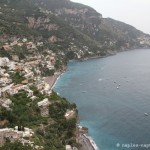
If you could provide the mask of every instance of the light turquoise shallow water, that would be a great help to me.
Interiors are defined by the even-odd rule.
[[[70,102],[75,102],[78,107],[81,123],[89,128],[89,134],[95,141],[98,146],[101,150],[144,150],[150,149],[150,148],[143,148],[143,145],[139,145],[136,148],[132,145],[127,145],[135,148],[126,148],[124,144],[150,144],[150,50],[132,50],[134,51],[123,52],[118,54],[114,56],[109,57],[100,59],[95,59],[82,62],[74,62],[70,63],[68,67],[68,71],[62,75],[55,86],[54,90],[58,92],[61,95],[69,99]],[[148,112],[149,116],[146,116],[143,114]],[[116,144],[119,143],[117,148]]]

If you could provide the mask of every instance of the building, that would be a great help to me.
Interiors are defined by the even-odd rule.
[[[72,149],[71,145],[66,145],[66,150],[72,150]]]
[[[7,66],[10,61],[8,61],[10,60],[6,57],[1,58],[0,56],[0,66]]]
[[[75,111],[73,110],[67,110],[66,114],[65,112],[65,117],[66,119],[70,119],[70,118],[74,117],[75,113]]]
[[[49,115],[49,107],[50,103],[48,99],[49,98],[45,98],[45,99],[39,102],[38,101],[38,106],[40,109],[41,116],[45,117]]]
[[[10,105],[12,105],[12,101],[9,99],[1,99],[0,97],[0,104],[1,106],[6,108],[8,111],[10,109]]]
[[[6,139],[8,139],[12,142],[14,142],[14,141],[22,139],[24,137],[29,137],[33,136],[34,132],[33,133],[32,129],[26,128],[24,128],[24,131],[18,131],[18,126],[16,126],[15,129],[11,128],[6,128],[0,129],[0,146],[4,144],[6,141]]]
[[[28,90],[29,89],[27,85],[19,84],[17,84],[17,85],[10,87],[8,91],[7,92],[11,95],[17,94],[19,90]]]
[[[17,140],[23,136],[23,132],[21,131],[17,131],[11,128],[3,128],[5,129],[0,129],[0,145],[3,145],[8,137],[8,140],[9,138],[11,142],[15,142],[13,141]]]

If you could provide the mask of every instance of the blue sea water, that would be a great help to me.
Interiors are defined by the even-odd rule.
[[[63,74],[56,84],[54,90],[58,92],[62,96],[68,98],[70,102],[75,102],[78,107],[81,124],[89,128],[89,135],[93,138],[100,150],[146,150],[150,149],[150,50],[141,49],[118,53],[117,55],[105,58],[88,60],[83,62],[73,62],[69,63],[67,72]],[[143,144],[149,144],[149,148],[147,145],[140,145]],[[148,113],[148,116],[144,115],[144,113]],[[134,144],[140,144],[138,145],[132,145]],[[147,146],[148,148],[144,147]]]

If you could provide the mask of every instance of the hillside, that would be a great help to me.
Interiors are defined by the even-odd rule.
[[[68,23],[72,26],[79,30],[83,33],[87,35],[101,44],[102,47],[106,49],[117,50],[121,50],[133,48],[141,47],[144,46],[140,44],[140,40],[146,39],[150,40],[150,36],[125,23],[121,22],[108,18],[103,18],[101,14],[95,11],[94,9],[84,5],[76,3],[66,0],[55,0],[36,0],[35,2],[41,9],[53,14],[58,17],[59,17]],[[147,45],[147,42],[144,43]]]
[[[108,18],[103,18],[101,14],[95,11],[93,8],[66,0],[6,0],[8,1],[2,0],[0,3],[0,46],[2,46],[6,43],[10,43],[19,38],[26,38],[33,42],[44,42],[44,46],[36,49],[41,52],[45,49],[49,49],[57,53],[63,52],[65,59],[80,58],[90,56],[100,55],[100,56],[112,54],[116,52],[116,51],[130,49],[144,47],[149,47],[149,41],[150,37],[142,32],[127,24]],[[29,50],[24,50],[26,49],[21,47],[23,55],[27,55]],[[15,54],[14,49],[10,53]]]
[[[4,43],[8,42],[12,42],[15,40],[13,39],[21,38],[25,37],[32,41],[37,42],[44,42],[44,49],[48,48],[56,52],[63,51],[66,55],[69,51],[73,51],[75,53],[79,53],[83,51],[85,52],[87,51],[87,47],[95,52],[99,50],[100,46],[100,44],[85,34],[74,28],[66,23],[65,21],[61,20],[52,14],[48,14],[43,12],[36,6],[35,6],[33,2],[28,0],[23,1],[23,0],[11,0],[7,1],[1,1],[0,4],[1,7],[0,12],[0,44],[2,47]]]

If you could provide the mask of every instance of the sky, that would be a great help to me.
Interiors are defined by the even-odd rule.
[[[101,13],[105,19],[106,18],[109,17],[126,23],[131,25],[144,32],[150,34],[150,0],[72,0],[70,1],[81,3],[90,6],[95,9],[97,10],[97,12]]]

